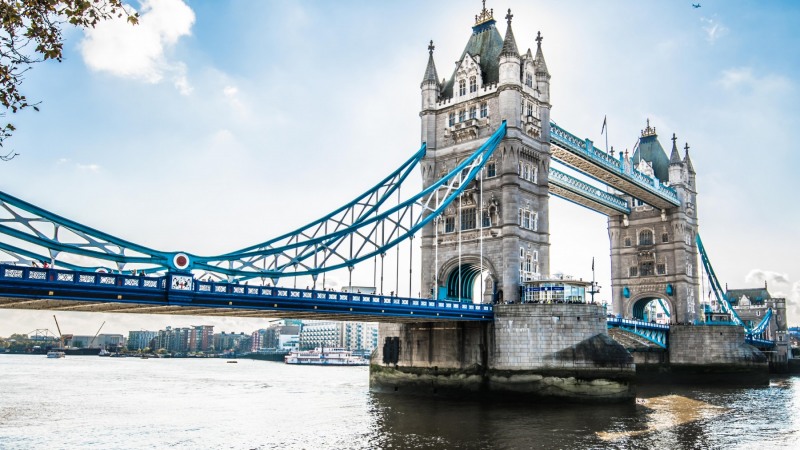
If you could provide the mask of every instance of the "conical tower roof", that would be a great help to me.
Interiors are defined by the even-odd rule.
[[[686,164],[687,170],[690,174],[694,174],[696,173],[693,167],[691,160],[689,156],[689,147],[688,142],[685,146],[685,156],[683,162]]]
[[[422,82],[423,84],[427,82],[438,83],[438,76],[433,57],[433,51],[435,47],[432,40],[431,40],[428,47],[429,51],[429,57],[427,65],[424,76]]]
[[[672,148],[669,163],[670,161],[670,165],[675,164],[679,164],[682,162],[677,148],[676,141],[677,139],[675,134],[673,132],[673,136],[672,138],[673,144]]]
[[[651,164],[655,176],[662,182],[667,182],[669,178],[669,168],[670,160],[657,138],[656,129],[651,127],[648,119],[646,129],[642,131],[638,146],[631,159],[633,165],[637,166],[642,159]]]
[[[496,23],[492,16],[493,11],[484,9],[476,18],[476,22],[472,29],[472,33],[458,61],[463,61],[464,57],[468,54],[477,59],[482,73],[482,85],[489,85],[499,82],[499,56],[503,47],[504,41],[496,27]],[[457,67],[447,82],[443,84],[442,97],[452,97]]]
[[[540,32],[537,32],[537,39],[536,37],[537,45],[537,50],[534,62],[537,74],[549,75],[549,72],[547,68],[543,54],[542,47],[541,43],[543,39]]]
[[[513,33],[511,24],[511,20],[513,17],[509,8],[506,16],[507,22],[507,26],[506,35],[503,44],[502,50],[500,54],[502,56],[506,55],[520,57],[519,53]]]

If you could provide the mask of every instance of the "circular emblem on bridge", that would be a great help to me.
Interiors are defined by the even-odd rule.
[[[184,253],[176,253],[173,258],[173,264],[177,269],[181,270],[188,269],[190,261],[189,256]]]

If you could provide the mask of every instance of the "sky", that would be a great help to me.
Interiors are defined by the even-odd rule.
[[[55,213],[119,237],[160,250],[213,255],[261,242],[310,222],[354,198],[410,157],[420,147],[419,88],[428,58],[428,41],[435,42],[434,58],[440,75],[449,77],[469,37],[481,1],[234,1],[147,0],[129,3],[141,15],[138,27],[112,20],[89,30],[65,29],[64,61],[38,64],[26,76],[22,89],[41,108],[6,117],[18,128],[3,150],[21,154],[10,162],[0,163],[0,189]],[[800,153],[792,148],[800,125],[800,30],[800,3],[708,0],[695,9],[690,1],[624,0],[592,1],[490,0],[501,36],[506,34],[505,11],[512,8],[514,33],[521,52],[534,47],[538,30],[551,79],[552,119],[567,130],[605,147],[601,126],[607,116],[609,146],[632,149],[648,118],[668,150],[672,133],[688,145],[697,175],[699,230],[719,280],[733,288],[768,286],[771,294],[790,301],[789,325],[800,325],[800,209],[798,205]],[[551,270],[589,279],[593,257],[603,300],[609,297],[610,261],[606,217],[559,199],[550,200]],[[105,320],[103,333],[211,323],[217,331],[249,332],[267,325],[264,320],[57,312],[63,332],[92,335]],[[52,312],[0,310],[0,336],[53,327]],[[353,274],[370,285],[372,267]],[[332,275],[330,286],[347,284]]]

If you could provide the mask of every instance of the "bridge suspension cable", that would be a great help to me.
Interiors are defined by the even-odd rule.
[[[400,187],[426,154],[425,145],[401,166],[366,192],[344,206],[307,225],[268,241],[225,254],[207,257],[181,252],[162,252],[119,238],[57,215],[0,191],[0,260],[11,260],[14,264],[35,265],[39,262],[72,270],[113,270],[123,273],[134,272],[126,265],[135,264],[140,272],[162,272],[168,270],[182,270],[212,274],[219,278],[246,280],[261,277],[276,280],[281,277],[310,275],[314,280],[321,273],[346,268],[351,271],[355,264],[369,258],[381,257],[381,265],[387,250],[407,239],[411,239],[415,232],[435,218],[462,193],[475,178],[504,136],[506,128],[505,121],[493,135],[468,158],[427,188],[404,201],[399,198]],[[387,202],[397,191],[399,204],[390,207]]]
[[[730,314],[732,321],[736,324],[742,326],[749,337],[753,337],[764,332],[773,313],[771,307],[756,327],[749,327],[739,316],[726,297],[712,266],[699,234],[697,234],[695,239],[697,244],[702,263],[708,278],[709,284],[718,304],[722,305],[724,311]]]

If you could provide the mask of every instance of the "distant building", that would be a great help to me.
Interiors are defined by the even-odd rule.
[[[789,336],[786,312],[786,298],[774,298],[769,294],[766,283],[763,288],[740,289],[726,289],[725,297],[742,320],[748,327],[756,327],[762,322],[768,310],[772,309],[772,315],[767,324],[763,337],[776,342],[775,353],[766,354],[771,362],[778,361],[785,361],[789,358],[791,342]]]
[[[174,328],[167,326],[165,330],[159,330],[154,340],[154,349],[164,349],[170,352],[177,353],[183,353],[189,351],[189,342],[190,328]]]
[[[244,351],[249,349],[251,340],[251,336],[244,333],[229,333],[223,332],[214,334],[213,339],[213,344],[214,350],[218,352],[239,351]]]
[[[377,324],[365,322],[341,322],[319,321],[304,321],[300,334],[299,345],[301,349],[312,349],[316,347],[343,347],[364,354],[370,354],[378,345],[378,331]]]
[[[209,325],[201,325],[199,326],[193,326],[190,333],[188,347],[189,351],[196,352],[205,352],[211,350],[213,343],[213,326]]]
[[[153,342],[157,335],[158,332],[141,330],[139,331],[129,331],[127,346],[128,350],[133,351],[141,350],[148,347],[152,348],[154,344]]]
[[[121,334],[99,334],[95,337],[94,335],[74,335],[64,344],[70,347],[87,348],[92,348],[115,349],[119,347],[124,347],[125,343],[125,337]]]
[[[272,324],[267,328],[254,331],[251,336],[251,351],[263,351],[268,349],[287,350],[297,349],[299,344],[299,337],[301,325],[301,321],[291,320],[282,320],[282,321]]]

